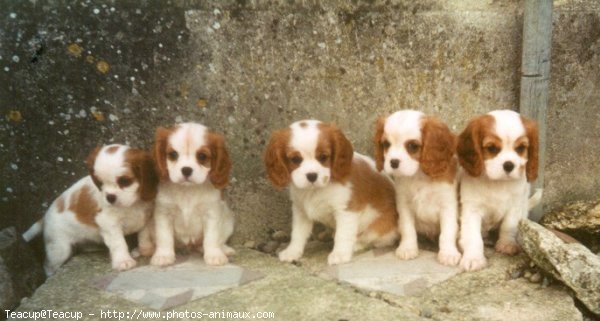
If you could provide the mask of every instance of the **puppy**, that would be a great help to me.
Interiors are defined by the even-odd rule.
[[[162,266],[173,264],[175,260],[175,246],[185,246],[203,251],[205,262],[210,265],[221,265],[228,262],[227,255],[233,254],[234,250],[225,244],[233,231],[234,221],[232,213],[223,199],[223,188],[227,185],[231,168],[231,163],[225,145],[224,136],[213,132],[203,125],[195,123],[183,123],[170,128],[158,128],[156,132],[154,155],[159,175],[161,180],[156,202],[155,217],[156,250],[150,264]]]
[[[279,260],[287,262],[297,260],[302,256],[306,242],[311,233],[314,220],[335,228],[334,247],[328,258],[329,265],[344,263],[350,261],[357,242],[361,245],[387,246],[393,244],[397,239],[397,216],[393,184],[389,179],[376,171],[374,162],[370,158],[353,152],[353,147],[340,130],[333,125],[314,120],[306,120],[293,123],[289,128],[273,131],[264,156],[268,177],[277,188],[289,187],[292,204],[292,225],[291,242],[286,249],[279,253]]]
[[[395,113],[386,118],[381,118],[376,122],[375,147],[375,158],[378,171],[382,170],[394,179],[396,186],[396,200],[399,217],[399,231],[401,235],[401,242],[395,254],[402,259],[411,259],[418,256],[417,232],[433,238],[439,234],[439,246],[438,261],[445,265],[458,265],[461,256],[456,245],[458,229],[457,173],[456,138],[445,124],[435,118],[427,116],[419,111],[404,110]]]
[[[136,266],[136,261],[130,256],[124,236],[138,232],[139,252],[144,255],[151,255],[153,248],[150,229],[148,224],[153,208],[153,202],[156,195],[158,180],[151,155],[147,152],[122,145],[114,144],[95,149],[88,157],[87,164],[90,175],[81,179],[60,195],[48,209],[43,219],[35,223],[23,236],[27,242],[43,231],[46,253],[45,272],[51,276],[71,256],[74,245],[86,242],[104,242],[109,249],[113,269],[126,270]]]
[[[518,221],[528,217],[530,183],[537,178],[538,162],[538,133],[536,123],[511,110],[498,110],[472,119],[459,137],[458,146],[459,162],[466,172],[461,179],[460,195],[462,204],[460,243],[463,250],[463,255],[459,266],[466,271],[478,270],[486,266],[482,233],[486,234],[489,230],[499,228],[499,238],[495,247],[498,252],[511,255],[517,253],[520,249],[516,241],[517,227]]]

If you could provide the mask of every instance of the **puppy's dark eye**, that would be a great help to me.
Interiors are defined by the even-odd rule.
[[[388,149],[391,145],[389,141],[387,140],[383,140],[385,141],[381,142],[381,145],[384,149]]]
[[[172,151],[167,154],[169,160],[174,161],[176,161],[177,160],[179,155],[178,154],[176,151]]]
[[[129,177],[125,176],[122,176],[117,179],[117,183],[120,188],[124,188],[129,186],[133,183],[133,179]]]
[[[319,162],[324,163],[329,159],[329,156],[326,154],[321,154],[318,159],[319,159]]]
[[[417,142],[413,141],[409,141],[406,146],[407,151],[412,154],[413,154],[419,151],[421,147],[421,145]]]
[[[497,146],[493,145],[489,145],[484,148],[489,152],[489,153],[494,155],[498,153],[500,150]]]
[[[197,160],[203,162],[201,161],[205,161],[208,158],[206,154],[204,152],[200,152],[198,153],[197,154]]]
[[[527,147],[525,144],[522,144],[518,146],[515,149],[515,150],[518,154],[522,154],[526,151]]]
[[[301,163],[303,161],[302,157],[298,156],[294,156],[290,159],[291,161],[291,162],[297,165]]]

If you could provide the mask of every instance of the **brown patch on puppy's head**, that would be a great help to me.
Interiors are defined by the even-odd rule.
[[[137,149],[128,149],[125,153],[125,161],[131,169],[133,175],[140,185],[138,191],[141,199],[145,201],[152,201],[156,196],[159,179],[154,161],[149,152]]]
[[[91,151],[86,159],[86,167],[88,171],[88,172],[97,188],[101,189],[102,185],[101,181],[95,176],[94,169],[94,165],[97,157],[102,147],[96,147]]]
[[[528,140],[526,172],[527,181],[530,182],[534,181],[537,177],[538,173],[539,155],[539,142],[538,127],[536,122],[528,118],[521,116],[521,120],[525,129]]]
[[[327,155],[328,159],[328,162],[322,162],[325,167],[330,167],[332,180],[344,182],[350,173],[351,172],[353,155],[353,148],[350,142],[341,131],[333,124],[326,124],[322,123],[318,125],[321,132],[319,137],[319,141],[317,147],[317,155]]]
[[[206,135],[206,139],[209,149],[209,153],[203,150],[198,151],[197,160],[201,164],[207,160],[205,159],[210,159],[210,168],[209,177],[212,184],[218,189],[222,189],[228,184],[231,167],[231,162],[225,144],[225,139],[223,135],[209,131]],[[201,156],[203,152],[206,158],[202,157]]]
[[[118,149],[121,147],[117,145],[113,145],[113,146],[108,147],[105,152],[108,154],[113,154],[118,151]]]
[[[158,175],[161,180],[169,180],[169,175],[167,165],[167,157],[168,141],[169,137],[175,130],[175,128],[170,128],[160,127],[156,129],[154,146],[153,147],[153,156]]]
[[[374,156],[377,170],[379,171],[383,170],[384,166],[385,156],[385,152],[389,145],[386,145],[384,141],[384,130],[386,118],[385,117],[381,117],[377,119],[375,126],[375,134],[373,142],[374,142],[375,150]]]
[[[422,121],[422,147],[420,150],[419,160],[421,169],[424,173],[434,179],[443,179],[452,182],[456,173],[456,161],[454,157],[456,150],[456,138],[447,125],[435,118],[431,117],[425,117]]]
[[[486,148],[484,153],[484,143],[490,146],[497,144],[496,141],[500,141],[493,131],[495,120],[492,115],[483,115],[475,118],[470,121],[467,126],[459,136],[457,150],[460,164],[470,176],[478,177],[483,173],[484,167],[484,160],[492,157],[496,155],[488,155],[494,148]]]

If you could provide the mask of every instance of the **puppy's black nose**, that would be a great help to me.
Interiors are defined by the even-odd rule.
[[[317,173],[310,173],[306,174],[307,179],[312,183],[314,183],[316,180],[318,176]]]
[[[106,199],[110,204],[114,204],[115,203],[117,198],[116,195],[112,194],[108,194],[106,195]]]
[[[514,168],[515,166],[513,162],[508,161],[503,164],[503,169],[504,169],[506,173],[510,173]]]
[[[189,167],[183,167],[181,170],[181,171],[183,175],[183,176],[187,178],[187,177],[191,176],[191,175],[193,171],[193,169]]]
[[[399,166],[400,161],[397,159],[391,159],[390,161],[390,165],[393,169],[397,169]]]

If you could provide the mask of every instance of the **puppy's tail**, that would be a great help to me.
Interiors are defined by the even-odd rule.
[[[538,188],[534,191],[536,192],[529,198],[528,203],[528,210],[530,210],[537,206],[541,201],[543,193],[543,189],[542,188]]]
[[[43,228],[43,219],[40,219],[31,226],[27,231],[22,234],[23,239],[27,242],[31,241],[34,238],[42,232]]]

